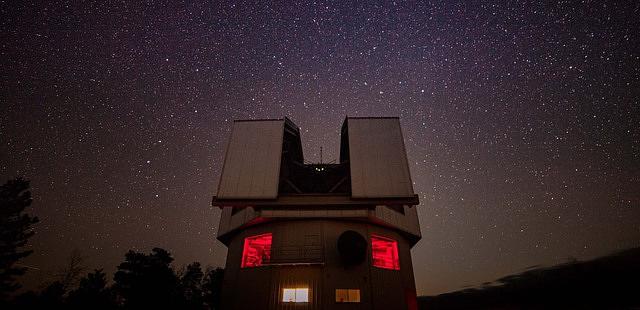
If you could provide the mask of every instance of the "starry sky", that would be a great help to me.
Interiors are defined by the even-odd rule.
[[[41,218],[29,246],[36,252],[23,263],[32,269],[22,280],[30,287],[49,279],[75,248],[87,256],[86,266],[113,272],[128,249],[148,252],[157,245],[173,252],[178,266],[195,260],[211,266],[224,266],[226,248],[215,239],[220,211],[209,205],[216,188],[232,120],[289,116],[301,129],[306,161],[318,161],[321,146],[325,162],[338,158],[340,126],[346,116],[401,116],[414,187],[422,202],[418,208],[423,238],[412,250],[418,295],[432,295],[475,285],[533,266],[561,263],[569,258],[586,259],[640,245],[640,25],[638,1],[585,1],[550,3],[514,1],[509,5],[484,1],[377,2],[323,1],[294,4],[283,2],[153,1],[0,1],[0,183],[18,175],[31,179],[34,202],[31,212]]]

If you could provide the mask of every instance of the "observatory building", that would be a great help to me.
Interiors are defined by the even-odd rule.
[[[421,238],[416,206],[419,202],[412,185],[399,118],[369,118],[347,117],[342,125],[339,162],[309,164],[304,161],[299,127],[288,119],[250,120],[234,121],[217,192],[212,204],[222,209],[217,238],[228,247],[221,302],[225,309],[417,309],[416,293],[410,250]]]

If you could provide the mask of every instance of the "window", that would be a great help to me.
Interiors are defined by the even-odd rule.
[[[360,302],[360,290],[358,289],[336,289],[336,302],[339,303],[350,303],[348,302],[356,303]]]
[[[264,264],[269,262],[271,257],[271,252],[272,234],[268,233],[264,234],[245,238],[243,252],[242,257],[241,268],[262,266]]]
[[[309,302],[309,289],[307,288],[285,288],[284,290],[283,288],[283,293],[282,302],[290,303],[299,302]]]
[[[399,265],[399,261],[397,245],[397,241],[387,238],[379,236],[373,235],[371,236],[372,250],[373,266],[385,269],[398,270],[400,269]]]

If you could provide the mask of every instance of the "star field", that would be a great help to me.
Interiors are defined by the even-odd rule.
[[[345,116],[400,116],[415,190],[421,197],[419,212],[423,238],[412,251],[418,294],[436,294],[490,281],[533,265],[562,263],[569,257],[590,258],[640,244],[640,34],[639,4],[632,2],[562,2],[555,4],[433,1],[424,3],[388,2],[371,3],[309,2],[300,4],[252,2],[167,1],[78,3],[73,1],[21,3],[0,2],[0,183],[16,175],[31,179],[34,197],[32,213],[41,218],[30,244],[35,253],[24,262],[33,268],[24,279],[32,285],[49,279],[74,248],[82,251],[90,267],[103,267],[112,272],[129,249],[148,252],[153,246],[167,248],[181,265],[193,261],[223,267],[226,254],[224,246],[215,239],[220,211],[209,206],[215,192],[231,123],[235,119],[290,117],[301,129],[306,161],[320,161],[319,148],[323,147],[325,161],[338,159],[340,127]]]

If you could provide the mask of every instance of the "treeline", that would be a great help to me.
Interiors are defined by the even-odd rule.
[[[75,260],[72,256],[69,264],[59,276],[60,279],[52,282],[39,292],[32,291],[19,295],[7,302],[6,306],[15,309],[101,309],[144,309],[148,308],[165,309],[218,309],[220,297],[219,293],[224,271],[220,268],[203,270],[197,261],[178,271],[174,270],[171,265],[173,259],[167,250],[155,248],[148,254],[129,251],[125,256],[125,260],[119,266],[113,278],[113,284],[109,285],[107,274],[100,270],[95,270],[78,279],[74,278],[81,266],[76,265]]]
[[[640,248],[634,248],[589,261],[579,262],[574,260],[567,263],[548,268],[535,267],[529,270],[519,274],[507,276],[479,287],[435,296],[419,297],[420,309],[439,310],[470,309],[640,309],[640,286],[638,282],[640,278]]]
[[[30,255],[32,251],[23,249],[30,237],[34,234],[33,227],[39,220],[26,212],[32,201],[28,180],[16,178],[0,186],[0,309],[198,309],[217,309],[220,301],[220,291],[224,270],[220,268],[203,270],[197,261],[179,270],[174,270],[171,264],[173,259],[169,252],[155,247],[150,254],[129,251],[113,276],[113,282],[109,282],[107,274],[98,269],[85,275],[81,257],[77,252],[71,256],[68,265],[57,275],[57,279],[39,291],[30,291],[16,296],[16,291],[20,288],[19,277],[26,272],[26,268],[19,264],[20,260]]]

